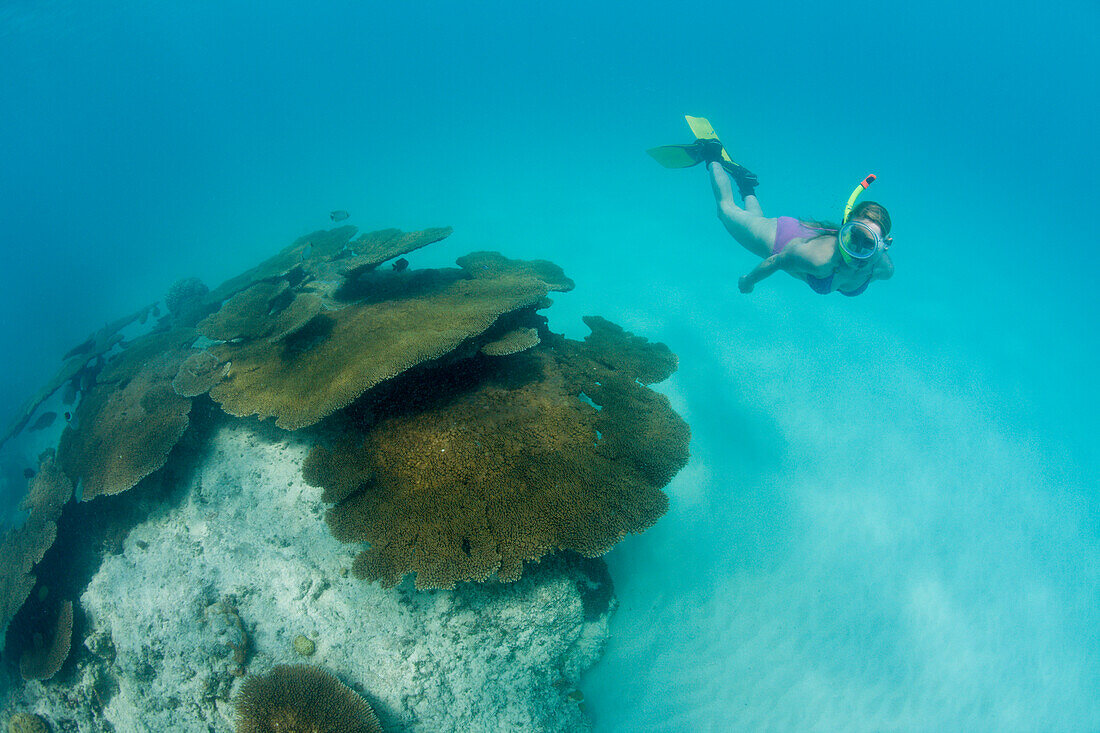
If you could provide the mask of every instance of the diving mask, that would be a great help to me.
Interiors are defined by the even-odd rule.
[[[855,220],[845,223],[838,232],[838,241],[843,253],[856,260],[865,260],[870,258],[880,251],[885,250],[886,244],[884,237],[863,221]]]

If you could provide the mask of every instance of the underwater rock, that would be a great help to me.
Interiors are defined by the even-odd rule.
[[[207,643],[204,651],[208,660],[222,660],[214,665],[216,671],[225,671],[236,677],[244,676],[251,647],[250,639],[238,612],[235,601],[229,597],[225,597],[205,609],[203,617]]]

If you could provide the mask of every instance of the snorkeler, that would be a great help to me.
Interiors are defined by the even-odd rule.
[[[880,204],[870,201],[853,206],[857,197],[876,178],[872,174],[863,180],[849,198],[841,226],[801,221],[791,217],[765,218],[755,192],[757,177],[745,168],[733,162],[705,119],[687,117],[698,139],[690,145],[665,146],[647,151],[665,167],[688,167],[703,162],[707,167],[718,208],[718,217],[735,240],[763,260],[750,272],[738,279],[741,293],[750,293],[757,282],[781,270],[805,282],[816,292],[822,294],[838,291],[847,296],[862,294],[872,281],[889,279],[893,275],[894,266],[887,252],[892,243],[890,215]],[[744,206],[738,206],[733,193],[735,182]]]

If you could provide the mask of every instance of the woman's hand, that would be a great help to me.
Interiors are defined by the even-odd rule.
[[[754,285],[753,281],[747,276],[741,276],[738,281],[738,286],[741,293],[746,294],[753,292]]]

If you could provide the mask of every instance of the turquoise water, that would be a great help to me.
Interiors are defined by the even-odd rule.
[[[949,5],[887,10],[872,4],[684,10],[669,4],[529,6],[515,3],[265,4],[223,3],[219,10],[146,3],[83,4],[11,2],[0,8],[0,220],[5,223],[0,424],[56,369],[58,356],[105,322],[157,299],[181,275],[218,283],[346,208],[359,228],[453,226],[454,237],[413,257],[414,265],[440,264],[474,248],[555,260],[579,285],[550,310],[552,328],[580,338],[582,314],[597,313],[668,345],[681,357],[679,374],[661,387],[693,427],[692,461],[670,486],[671,510],[651,531],[626,540],[607,557],[621,602],[607,653],[582,686],[598,730],[1097,730],[1100,726],[1100,556],[1096,291],[1092,282],[1100,257],[1090,238],[1098,191],[1097,3]],[[664,171],[642,152],[649,146],[689,140],[683,113],[709,116],[736,158],[758,173],[765,213],[836,218],[850,189],[869,171],[880,176],[870,192],[893,216],[897,275],[858,298],[824,297],[780,274],[741,296],[734,283],[756,263],[719,225],[703,171]],[[4,449],[2,489],[8,497],[38,444],[27,438]]]

